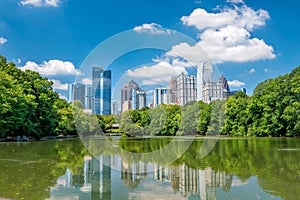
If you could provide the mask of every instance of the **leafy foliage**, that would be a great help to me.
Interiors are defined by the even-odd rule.
[[[53,82],[49,81],[48,79],[41,76],[37,73],[29,70],[22,71],[16,67],[14,63],[7,63],[6,58],[0,55],[0,119],[1,137],[14,136],[20,135],[31,136],[38,139],[44,136],[63,134],[65,135],[70,134],[76,134],[74,124],[71,106],[64,100],[60,99],[58,94],[52,90]]]

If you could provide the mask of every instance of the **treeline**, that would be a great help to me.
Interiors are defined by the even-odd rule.
[[[198,134],[203,135],[216,135],[220,134],[234,136],[257,136],[262,137],[271,136],[275,137],[282,136],[300,136],[300,66],[288,74],[273,79],[269,79],[257,85],[252,96],[248,96],[240,91],[226,101],[214,101],[209,104],[201,102],[190,102],[186,105],[182,107],[175,105],[160,105],[154,109],[144,108],[140,110],[134,110],[123,112],[120,121],[120,128],[125,132],[132,135],[164,135],[166,136]]]
[[[58,94],[54,92],[52,87],[53,83],[46,78],[42,77],[37,73],[29,70],[23,71],[17,68],[13,62],[7,63],[6,58],[0,55],[0,137],[30,136],[38,139],[45,136],[62,134],[65,135],[72,135],[76,134],[72,110],[72,105],[67,103],[65,100],[60,99]]]
[[[123,112],[120,121],[120,129],[124,132],[130,135],[172,136],[201,134],[202,135],[217,135],[221,133],[224,122],[225,101],[214,101],[210,104],[207,104],[201,101],[198,102],[194,101],[188,103],[182,107],[178,105],[168,105],[162,104],[152,109],[146,107],[140,110],[132,110]]]
[[[46,136],[56,135],[99,134],[111,131],[111,125],[119,123],[121,132],[131,135],[153,135],[164,136],[187,135],[216,135],[220,134],[234,136],[300,136],[300,66],[290,73],[273,79],[269,79],[261,83],[256,87],[252,96],[239,92],[225,101],[214,101],[209,104],[201,102],[190,102],[182,107],[178,105],[160,105],[154,109],[145,108],[123,112],[120,118],[115,116],[88,116],[83,113],[81,102],[76,102],[72,105],[61,99],[57,93],[52,90],[53,82],[35,72],[28,70],[22,71],[16,67],[14,63],[8,63],[4,57],[0,55],[0,137],[31,136],[37,139]]]

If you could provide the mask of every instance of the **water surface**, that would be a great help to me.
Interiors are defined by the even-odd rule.
[[[186,138],[175,140],[171,138],[146,138],[142,139],[100,138],[89,138],[82,141],[80,139],[51,141],[27,143],[0,143],[0,199],[26,199],[30,200],[41,199],[81,199],[85,200],[108,199],[199,199],[203,200],[224,199],[232,200],[237,199],[277,199],[294,200],[300,197],[300,139],[290,138],[219,139],[210,153],[203,158],[200,153],[205,140],[201,138],[194,139]]]

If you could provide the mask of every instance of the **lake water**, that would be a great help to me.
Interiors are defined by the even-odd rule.
[[[270,199],[276,199],[295,200],[300,198],[300,139],[290,138],[260,138],[244,139],[222,138],[145,138],[133,139],[109,138],[93,138],[25,143],[0,143],[0,199],[23,199],[34,200],[44,199],[63,200],[80,199],[84,200],[115,199],[196,199],[206,200],[225,199],[231,200],[238,199],[248,200],[259,199],[263,200]]]

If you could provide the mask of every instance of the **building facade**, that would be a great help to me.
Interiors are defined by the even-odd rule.
[[[107,70],[105,71],[100,67],[92,67],[92,92],[93,96],[92,105],[92,114],[110,115],[111,113],[111,70]]]
[[[218,81],[204,81],[202,88],[203,95],[202,96],[202,101],[206,103],[209,103],[214,100],[224,100],[228,98],[228,92],[230,92],[228,83],[225,77],[222,75],[219,79]]]
[[[178,104],[182,106],[191,101],[196,101],[197,99],[196,77],[193,75],[188,75],[180,74],[177,79],[177,96]]]
[[[75,82],[77,83],[69,84],[68,87],[68,102],[74,102],[75,100],[79,100],[85,108],[86,99],[85,96],[86,90],[86,86],[83,84],[79,83]]]
[[[107,70],[102,73],[103,86],[102,91],[103,91],[102,98],[103,96],[102,107],[103,107],[101,115],[110,115],[111,113],[111,84],[112,86],[111,77],[111,70]]]
[[[161,104],[175,104],[174,91],[168,88],[156,88],[153,93],[153,107],[156,107]]]
[[[122,110],[121,111],[123,112],[128,110],[132,110],[132,103],[134,99],[132,98],[134,97],[133,92],[140,89],[138,84],[135,81],[131,80],[130,79],[129,83],[125,84],[121,90],[121,106]]]

